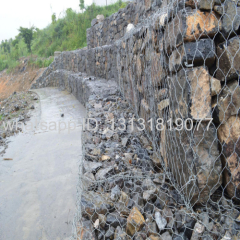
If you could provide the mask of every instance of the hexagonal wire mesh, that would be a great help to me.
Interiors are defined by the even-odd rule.
[[[222,1],[212,0],[186,0],[169,2],[153,12],[115,43],[118,75],[118,82],[122,95],[114,95],[109,98],[97,96],[87,104],[88,117],[97,119],[99,127],[97,131],[85,131],[83,135],[84,154],[80,164],[80,178],[78,203],[79,211],[74,223],[75,227],[75,238],[80,239],[214,239],[240,239],[239,209],[240,193],[239,181],[240,171],[239,165],[240,151],[240,121],[239,117],[240,97],[239,69],[240,51],[239,27],[240,23],[239,5],[237,1],[229,0]],[[120,131],[121,126],[120,118],[125,119],[126,129]],[[116,124],[112,130],[112,122]],[[146,128],[142,132],[143,123]],[[96,127],[93,121],[91,126]]]

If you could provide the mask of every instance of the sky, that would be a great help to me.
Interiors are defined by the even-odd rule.
[[[29,27],[33,25],[38,28],[42,29],[51,23],[51,15],[56,12],[57,19],[61,13],[68,8],[72,8],[73,10],[80,11],[79,4],[79,0],[40,0],[35,1],[31,0],[2,0],[0,8],[0,42],[3,40],[13,38],[19,33],[17,29],[21,26],[22,27]],[[94,1],[98,5],[102,5],[106,3],[106,0],[85,0],[85,5],[90,5]]]

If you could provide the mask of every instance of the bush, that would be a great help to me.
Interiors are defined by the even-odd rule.
[[[30,59],[28,62],[28,66],[32,67],[43,68],[47,67],[54,61],[54,57],[50,57],[46,59],[42,58],[37,58],[36,60]]]

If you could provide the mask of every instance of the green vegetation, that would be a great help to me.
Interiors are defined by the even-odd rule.
[[[47,58],[38,58],[34,60],[33,58],[30,58],[29,62],[28,60],[28,65],[32,67],[36,67],[41,68],[47,67],[53,62],[54,58],[55,57],[48,57],[50,58],[45,59]]]
[[[19,30],[20,34],[13,39],[2,41],[0,45],[0,71],[7,69],[9,72],[15,69],[19,65],[18,61],[20,57],[27,56],[31,53],[37,56],[36,60],[30,60],[29,63],[31,66],[46,67],[53,61],[53,58],[48,58],[53,55],[55,51],[69,51],[83,48],[87,45],[86,36],[86,29],[91,27],[91,22],[98,14],[102,14],[107,17],[118,11],[121,8],[126,7],[127,3],[123,2],[120,0],[114,4],[106,6],[98,6],[95,4],[85,7],[84,0],[80,0],[79,6],[82,13],[78,13],[70,8],[65,11],[64,17],[57,19],[56,14],[51,15],[52,23],[45,28],[41,30],[37,28],[31,28],[29,29],[20,27]]]
[[[30,51],[31,53],[32,55],[31,45],[33,38],[33,33],[34,27],[29,28],[31,29],[20,27],[19,31],[20,33],[20,35],[23,39],[27,47],[29,53]],[[18,41],[16,39],[13,41],[16,41],[16,45]]]

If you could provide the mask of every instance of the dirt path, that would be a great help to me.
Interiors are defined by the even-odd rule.
[[[55,87],[36,90],[40,98],[41,109],[36,107],[34,115],[28,123],[28,130],[14,137],[10,137],[10,142],[7,150],[4,156],[0,160],[0,240],[34,240],[41,239],[48,240],[67,239],[71,236],[72,222],[76,207],[75,204],[76,187],[78,179],[78,162],[81,156],[81,126],[72,131],[64,130],[59,133],[52,129],[37,129],[31,130],[32,124],[44,122],[56,122],[63,121],[66,123],[85,116],[85,109],[73,96],[64,91],[58,91]],[[12,158],[14,160],[4,161],[3,158]],[[64,112],[64,117],[60,116]]]

